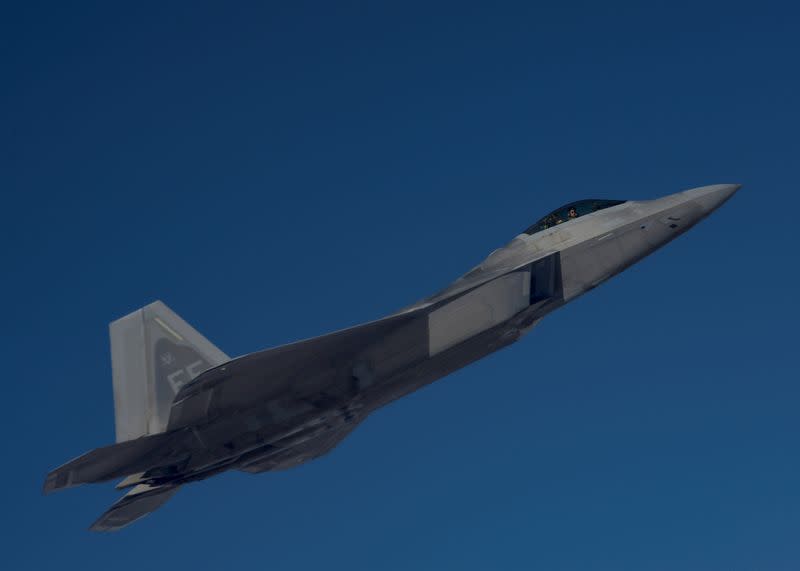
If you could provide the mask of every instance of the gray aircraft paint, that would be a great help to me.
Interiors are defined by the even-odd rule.
[[[111,323],[109,327],[111,346],[113,382],[115,403],[116,442],[121,442],[145,435],[163,432],[167,425],[172,401],[180,388],[207,369],[231,360],[228,356],[218,349],[159,300]]]
[[[118,443],[91,451],[48,474],[44,492],[125,477],[117,486],[132,489],[97,520],[91,529],[105,531],[118,529],[162,506],[180,486],[231,469],[255,473],[287,468],[315,458],[331,450],[369,414],[384,405],[518,340],[547,314],[602,283],[692,227],[732,196],[739,185],[711,185],[648,201],[629,201],[575,218],[531,234],[521,234],[443,290],[388,317],[322,336],[230,359],[159,301],[110,324]]]

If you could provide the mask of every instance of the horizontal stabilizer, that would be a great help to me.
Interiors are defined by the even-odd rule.
[[[143,484],[134,488],[109,508],[89,529],[93,531],[116,531],[145,516],[159,508],[171,498],[180,486],[157,486],[153,487]]]
[[[61,466],[48,474],[44,484],[44,493],[72,487],[80,484],[100,482],[145,471],[164,462],[168,458],[173,447],[172,442],[177,435],[173,433],[162,433],[95,449]]]

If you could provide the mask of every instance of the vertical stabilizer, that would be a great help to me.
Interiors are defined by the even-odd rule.
[[[170,407],[177,392],[182,386],[204,371],[230,360],[227,356],[159,300],[109,324],[110,332],[116,428],[116,441],[120,442],[165,431],[168,422]]]

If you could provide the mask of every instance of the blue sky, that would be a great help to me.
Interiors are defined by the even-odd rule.
[[[672,2],[452,3],[16,3],[0,16],[3,222],[0,232],[5,308],[2,324],[4,376],[3,560],[12,569],[240,568],[297,569],[797,569],[800,564],[797,337],[797,233],[800,96],[798,11],[788,3]],[[727,181],[746,185],[733,200],[687,235],[549,318],[519,343],[378,412],[328,457],[295,470],[257,476],[231,473],[188,487],[154,515],[115,535],[92,534],[84,530],[118,495],[110,484],[44,497],[39,492],[45,472],[81,452],[114,441],[108,322],[155,299],[163,300],[228,354],[236,355],[377,318],[440,288],[555,206],[584,197],[648,199],[696,186]]]

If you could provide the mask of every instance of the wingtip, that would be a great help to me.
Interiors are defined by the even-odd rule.
[[[54,470],[47,475],[43,484],[42,489],[43,495],[48,495],[56,491],[67,488],[71,486],[70,481],[69,472],[66,472],[58,470]]]
[[[86,530],[93,532],[101,532],[106,533],[118,531],[130,524],[133,521],[126,522],[120,525],[110,521],[108,514],[104,514],[90,525]]]
[[[55,489],[54,485],[52,481],[52,474],[48,474],[45,479],[42,486],[42,495],[48,495],[54,491]]]

